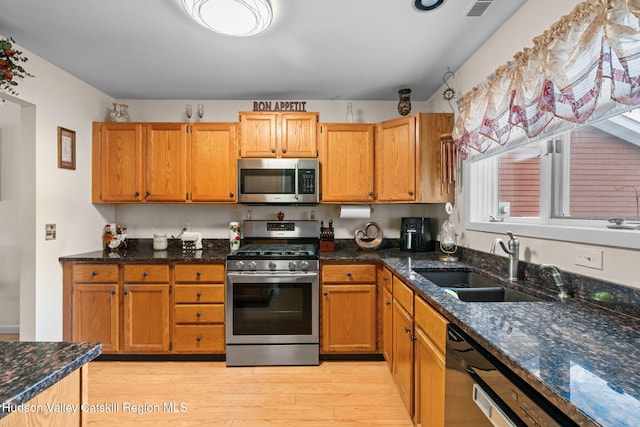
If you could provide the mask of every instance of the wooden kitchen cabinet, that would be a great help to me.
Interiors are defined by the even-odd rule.
[[[392,339],[393,335],[392,331],[393,325],[393,312],[392,273],[384,266],[381,271],[380,278],[383,283],[378,285],[382,291],[382,306],[380,311],[382,314],[382,352],[391,372],[393,360],[392,358],[393,350],[393,344]]]
[[[97,203],[225,203],[235,202],[237,148],[235,123],[109,123],[93,123],[92,202]]]
[[[127,353],[161,353],[169,351],[169,265],[147,265],[141,264],[139,265],[124,265],[123,303],[123,351]]]
[[[319,134],[320,143],[319,158],[321,166],[321,202],[326,203],[370,203],[374,201],[374,146],[375,124],[346,124],[322,123],[319,127]]]
[[[71,340],[76,341],[100,341],[103,346],[102,351],[106,353],[119,351],[120,326],[118,280],[118,265],[88,264],[74,265],[74,283],[72,289],[73,324]]]
[[[240,157],[273,158],[317,158],[317,144],[316,127],[318,122],[319,114],[314,112],[242,112],[239,114],[240,120]]]
[[[447,321],[420,297],[416,295],[414,304],[415,342],[415,374],[414,397],[415,402],[414,421],[416,426],[444,427],[445,366],[446,355],[446,333]]]
[[[174,323],[174,341],[173,352],[178,353],[196,353],[223,354],[225,350],[225,326],[224,291],[225,269],[223,264],[177,264],[175,268]]]
[[[393,277],[393,317],[392,322],[393,338],[392,375],[398,387],[401,397],[410,416],[413,416],[414,406],[413,394],[414,376],[414,338],[413,315],[413,291],[396,277]]]
[[[151,123],[145,125],[146,135],[146,143],[145,158],[146,162],[145,173],[145,200],[151,202],[183,202],[187,200],[187,123]]]
[[[453,115],[448,113],[418,113],[411,115],[378,123],[375,144],[376,153],[375,178],[375,189],[376,203],[443,203],[454,199],[454,188],[443,183],[443,168],[448,166],[442,163],[440,135],[451,131],[454,123]]]
[[[321,352],[326,354],[376,353],[378,349],[377,340],[377,299],[376,266],[372,264],[346,264],[334,265],[330,264],[322,266],[321,304],[322,318]]]
[[[189,199],[193,202],[236,202],[236,175],[237,152],[236,137],[236,123],[196,123],[191,126],[190,138],[190,190]]]
[[[93,123],[92,161],[92,203],[131,202],[139,202],[143,200],[143,156],[144,126],[140,123]]]

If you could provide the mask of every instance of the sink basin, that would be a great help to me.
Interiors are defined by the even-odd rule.
[[[543,299],[503,286],[495,280],[484,276],[476,272],[470,271],[431,271],[416,269],[415,272],[438,286],[443,288],[451,295],[462,301],[473,302],[521,302],[544,301]]]

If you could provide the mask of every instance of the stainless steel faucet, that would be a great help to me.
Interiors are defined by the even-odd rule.
[[[558,296],[561,301],[565,301],[569,296],[563,283],[561,277],[560,273],[556,266],[551,264],[541,264],[539,269],[543,270],[547,269],[551,271],[551,276],[556,286],[560,291]]]
[[[506,246],[504,242],[501,238],[496,238],[492,244],[491,249],[491,254],[495,254],[498,243],[502,248],[509,256],[509,261],[508,272],[510,281],[518,281],[519,248],[519,243],[518,239],[514,236],[512,232],[508,231],[507,233],[510,239]]]

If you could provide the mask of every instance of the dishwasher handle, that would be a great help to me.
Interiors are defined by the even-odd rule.
[[[473,386],[473,400],[474,402],[484,414],[491,423],[496,427],[517,427],[515,423],[506,415],[489,395],[476,383]]]

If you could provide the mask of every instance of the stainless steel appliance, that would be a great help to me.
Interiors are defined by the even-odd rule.
[[[226,366],[289,365],[317,365],[319,361],[319,282],[318,278],[319,262],[318,252],[320,227],[318,221],[244,221],[244,241],[240,248],[227,256],[226,313]]]
[[[401,250],[414,251],[418,252],[433,251],[435,248],[435,242],[432,236],[431,225],[431,218],[419,217],[403,217],[401,220]]]
[[[447,342],[445,388],[445,426],[449,427],[472,426],[476,427],[509,426],[559,426],[568,427],[577,425],[536,391],[513,373],[505,366],[456,326],[449,325],[447,331]]]
[[[319,204],[319,164],[317,159],[237,159],[237,168],[238,186],[237,191],[239,203],[252,204]]]

